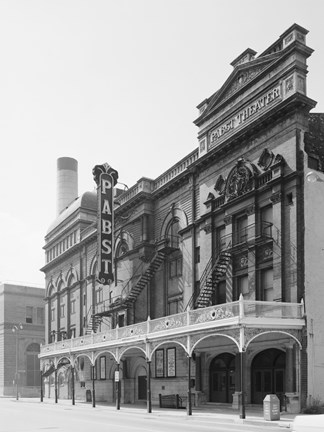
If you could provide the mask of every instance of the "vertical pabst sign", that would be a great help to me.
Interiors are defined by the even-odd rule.
[[[97,185],[98,215],[98,280],[101,284],[106,285],[110,284],[114,281],[113,266],[114,220],[113,205],[113,189],[117,182],[119,174],[106,163],[102,165],[96,165],[93,169],[94,179]]]

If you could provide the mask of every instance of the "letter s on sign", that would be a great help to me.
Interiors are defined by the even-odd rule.
[[[102,253],[106,254],[110,254],[112,250],[111,248],[111,244],[110,240],[106,239],[105,238],[102,242]]]

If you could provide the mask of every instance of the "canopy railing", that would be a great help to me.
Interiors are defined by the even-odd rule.
[[[271,302],[244,300],[242,296],[239,301],[221,304],[199,309],[191,310],[177,314],[146,321],[140,323],[119,328],[117,327],[103,332],[55,342],[41,347],[41,354],[45,354],[56,351],[81,347],[110,341],[118,343],[122,340],[124,344],[129,339],[141,337],[154,338],[161,332],[183,333],[184,329],[189,332],[204,325],[211,327],[223,327],[227,325],[235,325],[244,324],[254,318],[256,323],[262,319],[273,319],[278,325],[278,320],[282,320],[282,326],[285,326],[285,320],[302,320],[304,317],[304,303]]]

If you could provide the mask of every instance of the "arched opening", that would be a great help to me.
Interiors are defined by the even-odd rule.
[[[286,352],[273,348],[262,351],[256,355],[251,366],[251,377],[252,381],[251,385],[252,391],[252,403],[258,404],[262,404],[264,397],[268,394],[276,394],[280,400],[282,400],[285,392],[286,355]]]
[[[38,355],[40,352],[40,345],[36,343],[32,343],[27,347],[26,354],[26,386],[40,386],[40,361]]]
[[[232,396],[235,391],[235,355],[228,353],[222,353],[213,359],[210,365],[210,402],[228,403],[232,402]]]
[[[145,367],[141,366],[137,372],[136,374],[137,376],[137,400],[140,401],[146,401],[147,399],[147,372]]]

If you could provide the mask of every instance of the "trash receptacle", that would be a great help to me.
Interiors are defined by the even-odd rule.
[[[274,394],[269,394],[264,398],[263,403],[264,419],[270,421],[276,420],[280,420],[280,402],[278,397]]]
[[[86,390],[86,402],[92,402],[92,399],[91,390]]]

